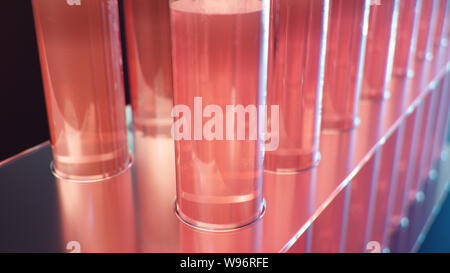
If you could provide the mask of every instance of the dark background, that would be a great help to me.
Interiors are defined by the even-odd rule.
[[[0,10],[0,81],[1,85],[0,92],[0,162],[5,159],[45,141],[49,139],[49,134],[39,60],[32,9],[31,0],[9,0],[2,2]],[[124,72],[125,86],[128,86],[126,63],[126,56],[124,56]],[[119,1],[121,16],[121,24],[123,25],[122,1]],[[126,51],[125,43],[122,43],[124,55]],[[127,89],[127,101],[129,101]],[[121,41],[125,41],[124,36]]]

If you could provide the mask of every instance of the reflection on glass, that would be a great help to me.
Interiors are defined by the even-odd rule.
[[[375,174],[375,182],[372,193],[373,197],[369,211],[370,212],[365,237],[365,242],[375,241],[380,243],[381,248],[388,248],[388,228],[389,220],[392,204],[390,197],[394,194],[395,189],[395,184],[393,178],[397,171],[398,165],[400,161],[400,150],[396,148],[400,145],[402,130],[398,129],[389,136],[388,136],[384,144],[380,147],[379,156],[379,166]]]
[[[57,183],[59,195],[64,242],[68,247],[72,244],[78,244],[80,252],[84,253],[89,252],[115,252],[137,252],[137,247],[135,217],[132,184],[131,172],[129,168],[127,171],[99,182],[89,183],[78,183],[72,182],[62,179],[57,179]]]
[[[348,208],[345,203],[345,199],[347,190],[343,189],[325,209],[312,224],[310,231],[311,252],[316,253],[336,253],[341,252],[341,246],[345,237],[343,230],[343,217]],[[308,235],[307,233],[302,236]]]
[[[426,95],[426,97],[419,106],[420,115],[416,119],[415,132],[414,141],[412,146],[411,157],[409,161],[407,183],[408,187],[407,190],[408,196],[404,200],[404,208],[414,199],[416,194],[419,189],[419,180],[421,166],[421,162],[425,156],[423,147],[425,146],[426,134],[426,130],[428,122],[428,117],[431,109],[432,97],[431,92]]]
[[[360,253],[366,251],[366,231],[369,217],[373,212],[374,205],[371,204],[374,202],[374,188],[376,188],[377,179],[376,175],[379,164],[379,152],[376,152],[362,167],[347,187],[349,187],[348,201],[348,215],[343,219],[348,221],[344,226],[346,236],[342,238],[345,242],[342,247],[343,252]]]
[[[179,224],[180,242],[180,251],[183,253],[256,253],[261,252],[261,238],[262,234],[261,227],[261,221],[256,221],[254,223],[236,231],[228,232],[213,232],[194,229],[191,227],[182,223]]]
[[[169,136],[163,136],[155,137],[151,135],[146,135],[139,129],[134,132],[135,181],[137,202],[137,206],[139,214],[139,234],[140,250],[144,252],[177,252],[179,239],[178,232],[178,220],[174,213],[176,190],[175,159],[175,155],[173,139]],[[154,129],[160,129],[156,125]]]
[[[263,252],[274,252],[285,251],[288,246],[290,250],[291,245],[288,243],[291,239],[307,221],[312,214],[314,209],[314,203],[317,167],[309,169],[298,173],[280,175],[272,172],[264,172],[264,196],[271,209],[267,210],[262,220],[263,235],[262,240],[262,248]],[[305,233],[300,236],[305,236]]]

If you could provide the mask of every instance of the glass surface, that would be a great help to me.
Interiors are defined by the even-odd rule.
[[[373,210],[376,205],[374,198],[374,190],[378,181],[376,174],[379,167],[379,153],[375,152],[373,156],[365,163],[347,186],[346,193],[346,200],[348,209],[343,216],[346,236],[342,238],[341,248],[343,252],[357,253],[364,252],[368,242],[366,236],[368,225],[369,216],[372,216]]]
[[[346,236],[344,232],[345,228],[344,223],[344,214],[346,214],[348,210],[348,206],[346,204],[347,190],[342,190],[333,200],[313,223],[307,233],[309,235],[311,247],[310,251],[314,253],[337,253],[342,252],[342,246]]]
[[[364,62],[370,5],[370,1],[350,0],[335,0],[330,2],[330,11],[327,40],[323,96],[323,110],[322,129],[343,130],[354,128],[358,123],[357,114],[360,95]]]
[[[391,213],[392,201],[390,197],[395,194],[395,188],[396,184],[393,179],[399,164],[400,155],[398,147],[402,138],[402,131],[397,129],[394,133],[383,140],[385,143],[377,151],[378,155],[378,168],[374,174],[373,196],[371,196],[371,206],[366,229],[365,238],[366,244],[371,241],[375,241],[380,242],[382,248],[388,247],[388,236],[389,220],[391,217]]]
[[[78,183],[61,179],[56,179],[56,183],[58,190],[59,203],[61,216],[61,224],[63,239],[67,243],[66,247],[74,246],[73,250],[67,249],[68,251],[92,252],[96,253],[101,252],[137,252],[136,222],[133,195],[131,170],[129,169],[121,174],[104,180],[100,182],[88,183]]]
[[[271,10],[270,33],[267,105],[279,105],[279,147],[273,151],[267,151],[265,155],[265,170],[290,172],[307,169],[317,164],[319,157],[318,151],[320,130],[322,95],[323,63],[325,57],[326,35],[329,2],[324,0],[276,0],[271,2]],[[269,119],[269,127],[273,126]]]
[[[181,108],[174,109],[175,146],[177,167],[177,209],[180,217],[189,223],[199,227],[211,229],[231,229],[247,225],[259,217],[263,208],[262,183],[263,178],[264,134],[260,134],[265,117],[259,110],[261,105],[265,105],[266,91],[267,55],[267,45],[269,1],[253,0],[179,0],[170,2],[171,19],[174,87],[174,105]]]
[[[125,99],[122,70],[122,60],[119,29],[119,18],[117,1],[107,0],[80,1],[50,0],[33,0],[33,5],[47,109],[52,146],[54,154],[54,165],[59,176],[69,179],[91,180],[104,178],[118,173],[129,166],[125,113]]]

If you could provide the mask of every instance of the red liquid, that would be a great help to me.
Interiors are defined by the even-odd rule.
[[[369,26],[367,41],[363,81],[363,85],[361,95],[364,98],[369,98],[382,99],[389,97],[389,92],[387,89],[389,85],[390,75],[392,70],[393,52],[396,32],[397,16],[394,17],[398,5],[398,1],[392,0],[381,0],[379,5],[372,5],[370,9]]]
[[[410,56],[411,48],[413,44],[414,36],[414,30],[415,26],[418,22],[420,17],[420,1],[412,0],[401,0],[399,3],[399,10],[395,52],[393,74],[399,76],[403,76],[407,75],[409,69],[411,69],[412,64],[410,64]]]
[[[358,105],[361,86],[366,38],[364,34],[367,30],[369,1],[353,0],[335,0],[330,2],[330,16],[328,30],[327,52],[325,66],[325,70],[323,102],[323,111],[322,128],[327,129],[332,129],[343,130],[352,128],[356,126],[358,122],[357,117]]]
[[[121,50],[119,36],[119,22],[117,2],[102,0],[81,1],[79,5],[70,5],[64,0],[34,0],[33,4],[45,93],[56,172],[62,176],[73,179],[97,179],[112,175],[126,168],[129,162],[125,118],[125,105],[122,70]]]
[[[444,21],[444,28],[442,34],[442,45],[444,46],[448,46],[449,41],[450,37],[450,3],[447,3],[446,13]],[[446,1],[449,2],[448,0]]]
[[[433,56],[426,56],[429,50],[430,38],[431,40],[430,33],[432,30],[432,22],[433,22],[432,18],[438,14],[434,13],[437,11],[434,7],[437,3],[438,4],[436,0],[423,0],[422,5],[419,24],[418,27],[418,36],[416,52],[416,56],[418,59],[422,59],[426,58],[429,59]]]
[[[319,160],[318,148],[320,125],[320,112],[322,93],[322,85],[318,83],[322,73],[321,62],[324,56],[325,43],[321,42],[324,35],[324,18],[328,16],[328,6],[324,6],[324,0],[272,0],[271,13],[269,58],[269,71],[267,105],[279,105],[280,113],[280,146],[276,151],[266,152],[265,165],[265,170],[282,171],[296,171],[313,166]]]
[[[264,94],[260,86],[260,69],[264,69],[260,57],[262,49],[262,2],[258,0],[229,0],[203,1],[181,0],[171,2],[172,41],[173,45],[174,105],[185,104],[194,112],[194,97],[201,97],[203,106],[214,104],[219,106],[225,113],[226,105],[257,105],[264,100]],[[260,142],[248,139],[248,131],[245,140],[237,140],[235,129],[234,140],[192,140],[176,140],[177,186],[177,202],[180,216],[191,224],[213,229],[234,228],[247,224],[256,219],[261,212],[262,198],[262,180],[263,148]],[[248,124],[248,115],[246,115],[246,124]],[[211,120],[204,118],[204,122]],[[192,121],[191,128],[195,128]]]
[[[445,35],[448,27],[448,22],[450,19],[445,20],[447,19],[445,18],[450,16],[450,1],[446,0],[440,0],[439,5],[437,17],[435,35],[433,39],[434,39],[434,47],[438,47],[442,45],[446,45]]]
[[[133,108],[133,117],[135,129],[145,131],[146,133],[155,135],[162,134],[169,135],[172,123],[171,112],[173,104],[172,77],[171,57],[169,5],[168,0],[126,0],[124,3],[128,53],[131,100]]]

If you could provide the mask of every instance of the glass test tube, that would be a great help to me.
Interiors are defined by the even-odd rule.
[[[330,15],[328,28],[324,83],[323,94],[323,108],[322,129],[327,130],[346,130],[351,129],[358,125],[359,121],[357,116],[361,86],[368,27],[368,23],[370,8],[370,1],[352,0],[334,0],[330,2]]]
[[[444,46],[448,43],[447,42],[445,35],[446,30],[449,26],[448,20],[449,21],[448,17],[450,17],[450,1],[448,0],[440,0],[439,5],[437,17],[436,27],[434,39],[434,46],[437,47]]]
[[[136,233],[136,219],[133,195],[132,169],[129,168],[122,173],[95,183],[75,183],[62,179],[57,179],[56,181],[59,204],[62,237],[64,246],[68,246],[72,243],[78,243],[80,248],[78,252],[85,253],[118,253],[125,252],[129,253],[138,251],[138,245]]]
[[[265,115],[257,114],[259,105],[265,105],[269,14],[269,0],[174,0],[170,2],[174,88],[174,130],[176,153],[177,185],[177,213],[184,222],[194,226],[211,230],[232,229],[247,225],[259,217],[263,211],[262,182],[264,147],[264,138],[258,135],[265,121]]]
[[[367,99],[384,99],[389,97],[389,83],[391,76],[394,53],[396,34],[397,29],[398,7],[399,0],[380,0],[379,3],[371,5],[370,11],[369,22],[364,69],[361,97]]]
[[[121,49],[119,34],[119,18],[117,0],[33,0],[33,5],[47,109],[54,159],[55,174],[66,179],[87,180],[100,179],[114,175],[127,168],[130,162],[127,144]]]
[[[432,39],[435,27],[437,12],[439,7],[439,0],[422,0],[422,4],[420,16],[420,20],[418,26],[418,34],[416,52],[416,57],[420,60],[426,59],[431,60],[433,56],[430,50],[432,49]]]
[[[157,135],[164,135],[169,136],[172,123],[171,111],[173,103],[170,30],[169,3],[167,0],[126,0],[124,3],[126,34],[129,65],[129,72],[131,101],[133,109],[133,115],[134,129],[142,131],[146,134]]]
[[[448,45],[450,38],[450,5],[449,0],[447,0],[447,4],[446,15],[444,21],[444,28],[442,32],[442,40],[441,42],[442,46],[448,46]]]
[[[393,71],[393,75],[400,76],[412,75],[413,72],[411,59],[414,54],[416,43],[415,37],[417,36],[414,31],[416,28],[415,26],[419,23],[422,0],[400,0],[399,5],[398,23],[397,30]]]
[[[273,0],[271,4],[270,36],[268,69],[269,73],[268,80],[267,105],[279,105],[279,144],[278,149],[271,151],[266,151],[265,160],[265,170],[278,171],[297,171],[306,169],[315,165],[319,159],[318,147],[320,130],[321,115],[323,68],[325,53],[328,10],[329,5],[328,0]],[[269,118],[269,127],[272,125]]]

